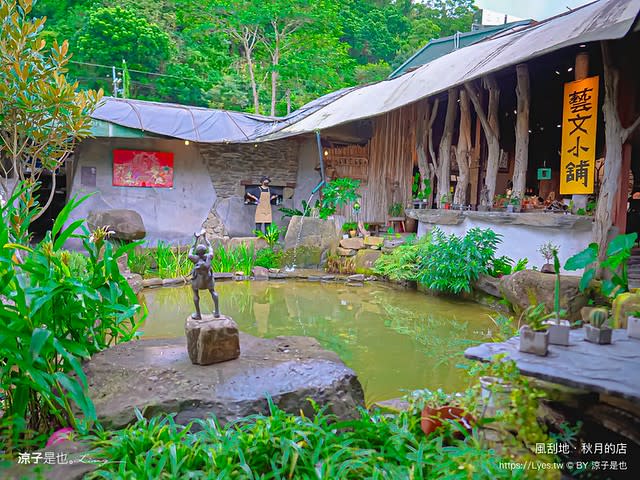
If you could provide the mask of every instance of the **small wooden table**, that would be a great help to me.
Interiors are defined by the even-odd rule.
[[[407,219],[403,216],[404,217],[389,217],[388,220],[388,226],[393,227],[395,232],[395,224],[398,224],[401,229],[402,233],[406,232],[405,223],[405,219]]]

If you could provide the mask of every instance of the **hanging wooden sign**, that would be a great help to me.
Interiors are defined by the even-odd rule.
[[[538,168],[537,173],[537,179],[540,180],[547,180],[551,179],[551,169],[549,168]]]
[[[347,177],[364,181],[368,178],[368,148],[354,145],[328,148],[324,159],[327,175],[332,178]]]
[[[599,76],[594,76],[570,83],[566,83],[564,87],[561,156],[560,183],[560,194],[590,194],[594,192],[596,134],[598,111],[598,98]]]

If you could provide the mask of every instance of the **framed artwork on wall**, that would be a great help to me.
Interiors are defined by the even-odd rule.
[[[507,152],[503,150],[501,150],[499,158],[498,169],[500,173],[508,173],[509,171],[509,156]]]
[[[169,188],[173,187],[174,163],[173,152],[166,152],[131,150],[113,150],[113,186],[136,187]]]

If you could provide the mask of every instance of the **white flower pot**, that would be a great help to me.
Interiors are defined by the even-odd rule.
[[[627,333],[629,338],[640,339],[640,317],[629,316],[627,324]]]
[[[560,320],[560,324],[554,323],[556,322],[552,320],[548,322],[549,326],[547,330],[549,333],[549,344],[556,345],[569,346],[569,337],[571,328],[570,323],[566,320]]]
[[[549,338],[549,331],[543,331],[545,332],[533,331],[527,324],[520,329],[520,338],[519,351],[526,353],[530,353],[541,356],[546,356],[548,352]]]

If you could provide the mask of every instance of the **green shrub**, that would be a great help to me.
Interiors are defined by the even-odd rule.
[[[176,278],[189,275],[193,268],[193,264],[188,258],[189,247],[174,247],[159,240],[155,249],[154,253],[156,260],[158,275],[162,278]]]
[[[334,214],[338,208],[348,205],[349,203],[356,202],[361,198],[357,191],[360,186],[360,180],[348,178],[337,178],[325,184],[322,190],[322,197],[320,210],[319,214],[320,218],[325,219]]]
[[[626,234],[620,234],[610,241],[603,259],[599,262],[599,247],[597,243],[592,243],[584,250],[574,255],[567,260],[564,268],[571,271],[585,269],[580,282],[580,291],[585,291],[596,276],[598,270],[605,270],[605,274],[602,283],[602,293],[612,299],[628,290],[628,262],[631,257],[633,247],[638,237],[637,232]]]
[[[426,236],[415,242],[411,242],[401,245],[388,254],[381,255],[376,261],[373,269],[375,273],[395,281],[417,281],[419,273],[418,265],[421,255],[426,254],[430,240],[430,236]]]
[[[66,263],[69,268],[70,273],[72,277],[86,281],[91,278],[90,270],[90,261],[86,256],[79,252],[65,250],[60,252],[60,257],[62,261]]]
[[[280,251],[275,251],[270,248],[264,248],[260,249],[256,252],[255,265],[266,268],[281,268],[282,254]]]
[[[501,241],[500,235],[489,229],[484,230],[477,228],[470,229],[464,237],[459,237],[454,234],[446,235],[438,228],[434,228],[431,233],[431,240],[425,254],[420,257],[418,264],[418,281],[431,289],[444,292],[459,293],[463,291],[469,292],[474,281],[478,279],[479,275],[488,273],[493,261],[497,247]]]
[[[140,251],[134,250],[129,253],[128,260],[128,265],[130,270],[134,273],[139,274],[143,276],[147,274],[151,269],[153,259],[153,255],[146,249]]]
[[[73,209],[86,199],[71,199],[61,212],[42,241],[34,245],[29,244],[28,225],[38,208],[28,189],[20,187],[0,211],[0,299],[0,374],[0,390],[3,394],[0,442],[8,452],[28,445],[33,438],[60,426],[79,427],[71,406],[74,402],[87,421],[95,420],[95,411],[87,393],[87,384],[80,362],[110,345],[134,338],[138,324],[133,319],[139,308],[136,296],[119,271],[116,259],[134,248],[135,244],[125,245],[116,249],[106,240],[108,232],[101,228],[90,234],[83,226],[83,233],[75,233],[85,220],[77,220],[62,228]],[[70,237],[80,238],[85,248],[86,262],[61,248]]]
[[[270,402],[270,415],[255,415],[221,426],[214,418],[195,422],[200,428],[195,432],[189,432],[190,426],[177,425],[171,417],[144,419],[140,413],[137,423],[121,431],[100,433],[91,440],[96,449],[95,457],[119,461],[102,464],[89,478],[186,478],[306,478],[329,479],[398,478],[440,478],[459,479],[476,478],[478,472],[482,472],[478,478],[512,478],[512,471],[500,467],[501,458],[493,450],[483,448],[476,436],[463,435],[463,440],[455,440],[450,433],[427,438],[419,429],[420,416],[413,413],[389,414],[360,410],[356,419],[342,422],[318,409],[313,417],[287,414]],[[448,432],[453,432],[457,427],[447,425]],[[448,445],[442,448],[445,437]]]
[[[497,268],[504,270],[509,267],[511,273],[511,265],[506,262],[506,257],[495,258],[495,252],[500,241],[500,236],[489,229],[483,230],[477,228],[469,230],[463,238],[452,234],[447,236],[436,227],[430,234],[415,242],[409,242],[394,249],[391,253],[380,256],[373,267],[375,272],[392,280],[401,280],[418,281],[431,289],[445,292],[458,293],[471,290],[471,284],[482,274],[488,274],[497,265],[506,264]],[[525,260],[521,260],[515,268],[524,268]]]
[[[215,272],[229,272],[233,273],[237,271],[242,271],[244,275],[250,275],[255,263],[255,249],[253,244],[247,245],[241,244],[236,247],[228,249],[221,245],[214,249],[214,255],[212,261],[212,270]]]
[[[259,230],[254,230],[253,232],[256,237],[264,240],[271,249],[275,248],[281,236],[285,231],[277,225],[273,223],[266,228],[266,232]]]

